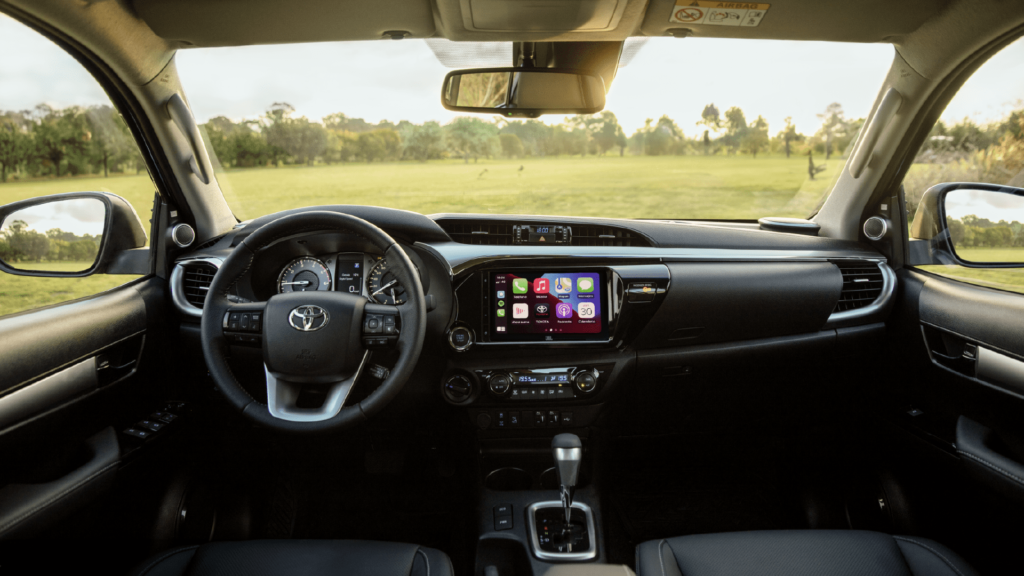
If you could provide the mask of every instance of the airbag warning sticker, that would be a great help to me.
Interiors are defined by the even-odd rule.
[[[669,19],[672,23],[729,26],[758,26],[769,8],[770,4],[742,2],[725,2],[702,0],[677,0]]]

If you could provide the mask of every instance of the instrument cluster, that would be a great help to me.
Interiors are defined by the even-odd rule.
[[[359,253],[339,253],[326,256],[304,256],[293,259],[281,269],[276,282],[276,293],[284,293],[302,291],[329,290],[342,291],[362,295],[372,302],[391,305],[401,305],[407,300],[405,288],[390,269],[386,259],[378,255]]]

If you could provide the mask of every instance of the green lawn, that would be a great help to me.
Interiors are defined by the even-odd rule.
[[[1024,248],[1020,247],[1010,247],[1006,248],[956,248],[957,255],[963,260],[970,262],[976,262],[980,263],[989,262],[1020,262],[1024,263]]]
[[[930,272],[954,279],[992,288],[1015,292],[1024,293],[1024,268],[1016,269],[980,269],[954,265],[933,265],[918,267]],[[972,262],[1024,262],[1024,248],[959,248],[956,253],[963,259]]]
[[[755,159],[748,156],[623,157],[608,155],[600,157],[569,157],[504,160],[405,162],[228,170],[217,177],[236,216],[244,220],[285,209],[318,204],[356,204],[394,207],[427,214],[443,212],[515,213],[673,219],[755,219],[765,215],[803,217],[813,211],[844,161],[834,158],[814,181],[808,180],[806,157],[761,156]],[[124,197],[134,206],[147,228],[154,187],[147,174],[38,180],[0,184],[0,205],[41,195],[78,191],[107,191]],[[134,276],[97,276],[80,279],[31,278],[0,274],[0,315],[82,297],[132,281]]]

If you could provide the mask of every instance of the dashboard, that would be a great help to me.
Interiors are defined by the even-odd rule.
[[[736,364],[767,353],[769,358],[835,354],[878,336],[895,290],[895,277],[884,254],[866,244],[760,230],[750,225],[471,215],[421,215],[403,211],[361,206],[314,207],[349,213],[378,225],[401,244],[420,274],[427,304],[427,339],[416,376],[406,386],[423,401],[439,401],[462,410],[479,429],[500,435],[508,428],[589,426],[616,392],[640,382],[674,381],[722,362]],[[258,252],[249,271],[236,284],[231,297],[240,301],[260,301],[288,291],[332,290],[359,294],[375,303],[401,305],[408,296],[378,249],[353,234],[340,231],[308,233],[284,239]],[[231,249],[260,225],[300,209],[257,219],[177,259],[170,282],[184,337],[197,339],[203,289]],[[386,374],[388,357],[374,351],[374,360]]]

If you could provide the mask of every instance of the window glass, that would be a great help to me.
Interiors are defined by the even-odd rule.
[[[1024,187],[1024,39],[1019,39],[986,62],[960,89],[932,130],[904,181],[908,217],[912,220],[923,193],[932,185],[945,182],[975,182]],[[963,192],[964,199],[952,198],[946,201],[957,256],[967,261],[1024,262],[1024,216],[1015,203],[970,201]],[[933,265],[920,268],[962,281],[1004,290],[1024,293],[1024,269],[982,269],[953,265]]]
[[[98,83],[71,56],[44,37],[4,14],[0,16],[0,94],[0,205],[57,193],[95,191],[108,192],[124,197],[135,207],[147,231],[155,190],[133,137]],[[15,226],[5,225],[0,232],[0,258],[24,270],[79,271],[90,267],[95,254],[84,244],[97,238],[92,228],[75,229],[51,217],[33,216],[37,209]],[[34,278],[0,272],[0,316],[80,298],[108,290],[133,280],[139,276],[98,274],[82,278]],[[31,251],[22,250],[18,241],[26,238],[38,240]]]
[[[212,155],[218,159],[217,178],[235,215],[243,220],[294,207],[327,203],[379,205],[430,214],[439,212],[535,214],[664,219],[755,219],[765,216],[806,217],[816,211],[832,188],[893,59],[892,45],[693,38],[652,38],[644,43],[630,42],[608,93],[605,111],[590,116],[545,115],[534,121],[447,112],[439,102],[447,67],[506,66],[512,62],[512,43],[385,41],[190,49],[180,50],[175,59],[194,114],[203,126]]]

